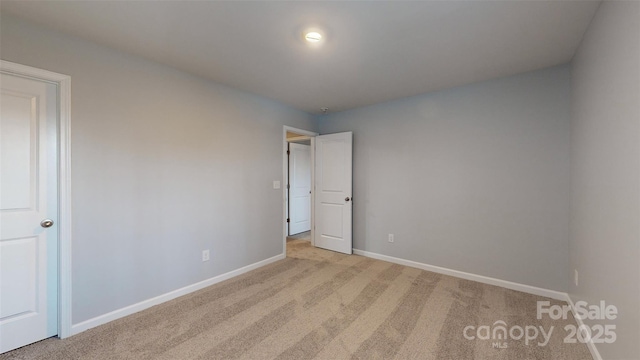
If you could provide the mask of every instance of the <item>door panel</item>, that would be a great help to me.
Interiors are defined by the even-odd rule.
[[[30,237],[30,238],[2,241],[0,244],[0,260],[4,269],[13,269],[10,273],[3,272],[0,276],[0,281],[2,284],[2,292],[0,296],[1,305],[0,309],[0,318],[7,319],[13,317],[33,314],[37,312],[37,304],[36,300],[37,292],[37,266],[38,262],[37,255],[37,237]]]
[[[0,352],[4,352],[57,334],[57,270],[52,273],[47,269],[57,269],[57,172],[56,128],[57,124],[57,88],[53,84],[1,73],[0,132]],[[40,222],[47,218],[54,220],[54,226],[46,229],[40,226]]]
[[[341,193],[345,191],[344,187],[348,185],[344,182],[345,170],[345,156],[346,156],[343,142],[338,140],[339,141],[324,141],[322,145],[324,158],[332,160],[330,161],[325,161],[322,174],[323,191],[326,193],[331,192]]]
[[[290,155],[289,183],[290,187],[290,213],[289,234],[292,235],[310,230],[311,218],[311,155],[310,146],[308,145],[289,143]]]
[[[322,211],[321,216],[324,221],[323,236],[337,239],[341,239],[343,237],[344,229],[343,231],[344,226],[343,222],[344,214],[344,206],[337,204],[327,204],[325,203],[322,207]]]
[[[32,96],[7,91],[3,91],[1,103],[2,113],[0,140],[2,144],[2,172],[0,176],[0,209],[5,210],[32,209],[36,207],[35,201],[36,183],[35,174],[36,166],[35,159],[37,148],[36,134],[37,128],[37,118],[34,113],[37,109],[37,99]]]
[[[316,160],[315,165],[316,187],[315,194],[316,220],[314,233],[315,245],[319,247],[348,254],[352,254],[352,140],[353,136],[351,132],[317,136],[315,140],[316,147],[315,152]]]

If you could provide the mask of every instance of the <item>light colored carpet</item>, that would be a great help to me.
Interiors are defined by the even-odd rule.
[[[548,299],[354,255],[348,256],[311,247],[308,241],[295,240],[288,243],[288,258],[202,290],[90,330],[64,340],[50,339],[1,355],[1,359],[344,359],[590,359],[586,345],[563,343],[565,324],[574,323],[572,318],[566,321],[536,320],[536,301]],[[466,325],[492,325],[500,319],[509,325],[556,327],[547,346],[525,345],[523,340],[508,340],[506,349],[493,348],[490,340],[466,340],[462,333]],[[563,304],[552,300],[552,304]]]

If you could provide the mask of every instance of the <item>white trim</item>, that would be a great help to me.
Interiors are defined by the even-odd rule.
[[[311,242],[311,246],[315,246],[315,203],[316,199],[315,198],[316,194],[315,193],[315,179],[316,181],[315,172],[315,152],[316,136],[310,138],[311,152],[311,164],[310,162],[311,170],[311,200],[310,207],[311,205],[311,210],[310,214],[311,218],[310,228],[311,228],[310,236]]]
[[[127,316],[154,306],[188,294],[248,272],[276,261],[284,259],[286,256],[284,253],[252,264],[246,266],[199,282],[143,301],[93,318],[74,325],[72,327],[72,336],[92,328],[118,319]]]
[[[286,254],[286,242],[288,231],[286,219],[287,219],[287,192],[286,185],[288,181],[288,166],[287,149],[288,151],[287,131],[307,136],[311,139],[311,166],[312,170],[311,179],[311,186],[313,190],[315,184],[314,169],[314,159],[315,155],[314,142],[314,138],[319,135],[318,133],[300,129],[285,125],[283,125],[283,165],[282,172],[283,170],[282,183],[282,203],[283,211],[282,209],[283,218],[282,216],[283,228],[283,253]],[[314,226],[314,214],[313,210],[314,206],[314,196],[313,198],[314,191],[312,191],[311,204],[311,229],[313,230]],[[313,231],[311,233],[311,243],[313,247],[314,242]]]
[[[63,338],[71,336],[72,307],[71,274],[71,246],[72,242],[71,221],[71,142],[70,138],[71,86],[71,80],[70,76],[31,67],[3,60],[0,60],[0,68],[4,72],[48,82],[56,83],[58,92],[58,161],[58,236],[59,246],[58,291],[59,300],[58,307],[58,337]]]
[[[417,262],[366,251],[353,249],[354,254],[394,263],[407,266],[464,279],[505,288],[559,300],[565,301],[567,297],[566,293],[503,280],[484,276],[460,271],[432,265]]]
[[[579,328],[584,324],[583,320],[577,314],[575,309],[575,305],[571,298],[567,292],[565,300],[568,304],[575,319]],[[594,360],[603,360],[597,349],[595,344],[594,344],[592,339],[589,340],[586,344]]]
[[[72,220],[71,197],[72,191],[71,182],[71,81],[69,77],[59,82],[59,94],[60,98],[58,139],[59,143],[59,177],[58,181],[59,193],[59,240],[59,284],[59,338],[65,338],[71,335],[72,315],[72,269],[71,265],[72,255]]]

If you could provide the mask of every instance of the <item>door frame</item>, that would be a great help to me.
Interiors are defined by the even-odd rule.
[[[292,132],[310,137],[311,145],[311,186],[312,190],[311,199],[311,245],[314,246],[314,239],[313,230],[315,221],[314,216],[314,199],[315,195],[313,190],[315,187],[315,168],[315,136],[319,135],[318,133],[306,130],[296,128],[285,125],[283,127],[283,175],[282,198],[282,212],[283,234],[283,255],[286,256],[286,244],[288,233],[288,225],[286,221],[287,217],[287,197],[288,169],[288,150],[287,131]]]
[[[0,70],[5,73],[55,84],[57,88],[58,106],[58,120],[57,125],[58,147],[56,156],[58,164],[58,277],[58,338],[64,338],[71,336],[72,317],[71,258],[71,170],[70,116],[71,104],[71,80],[70,76],[15,63],[0,59]]]

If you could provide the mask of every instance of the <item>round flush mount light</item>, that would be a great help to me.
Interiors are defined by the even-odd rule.
[[[311,43],[317,43],[321,41],[322,40],[322,36],[319,32],[315,31],[310,31],[304,34],[304,36],[305,40]]]

